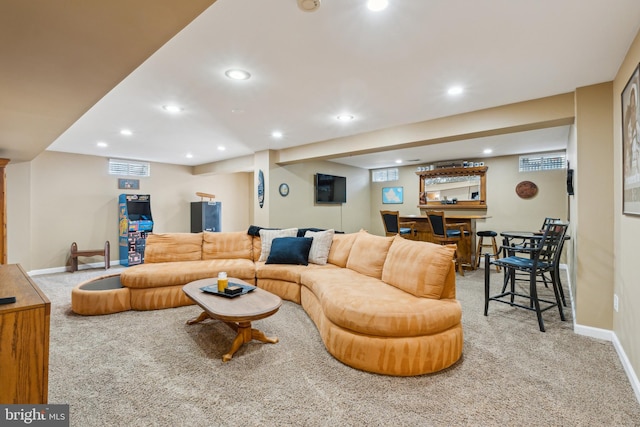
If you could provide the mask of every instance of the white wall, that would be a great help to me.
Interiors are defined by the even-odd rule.
[[[111,259],[118,260],[118,216],[117,199],[119,194],[150,194],[154,226],[154,232],[190,232],[190,202],[201,200],[194,194],[198,191],[215,194],[216,200],[222,202],[222,229],[227,232],[245,229],[249,224],[249,180],[251,175],[247,173],[208,175],[193,175],[190,167],[155,163],[151,164],[151,177],[140,179],[140,190],[132,191],[118,190],[116,177],[107,174],[107,158],[54,152],[44,152],[31,162],[11,165],[7,168],[8,220],[8,262],[22,264],[27,271],[59,267],[67,264],[71,242],[76,241],[80,249],[101,249],[107,239],[111,243]]]

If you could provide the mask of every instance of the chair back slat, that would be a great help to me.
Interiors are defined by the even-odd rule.
[[[427,213],[428,219],[432,229],[432,234],[435,236],[445,238],[446,236],[444,217],[444,212],[440,211],[428,211]]]
[[[543,264],[553,265],[559,261],[560,254],[568,226],[568,223],[559,223],[554,221],[550,221],[545,226],[543,230],[543,235],[538,244],[537,251],[537,255],[534,262],[534,269],[536,264]]]
[[[395,234],[399,232],[399,214],[400,213],[396,212],[395,213],[387,211],[382,213],[383,222],[387,233],[393,233]]]

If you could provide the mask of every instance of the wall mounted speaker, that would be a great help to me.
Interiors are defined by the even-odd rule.
[[[567,191],[568,195],[574,195],[574,191],[573,180],[574,170],[572,169],[567,169],[567,179],[566,177],[567,185]]]

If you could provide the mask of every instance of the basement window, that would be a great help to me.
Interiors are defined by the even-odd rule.
[[[372,170],[372,182],[381,182],[396,181],[399,179],[398,168],[389,168],[385,169]]]
[[[525,172],[540,171],[564,169],[566,168],[566,154],[562,152],[556,152],[554,153],[542,153],[520,156],[519,161],[519,172]]]
[[[147,162],[132,161],[128,160],[114,159],[109,159],[109,174],[112,175],[127,176],[146,177],[150,177],[150,164]]]

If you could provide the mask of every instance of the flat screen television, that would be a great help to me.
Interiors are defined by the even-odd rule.
[[[315,176],[315,202],[318,204],[337,204],[346,203],[346,177],[344,177],[318,173]]]

